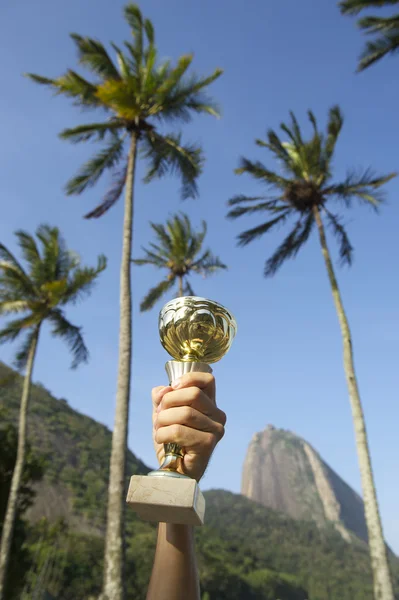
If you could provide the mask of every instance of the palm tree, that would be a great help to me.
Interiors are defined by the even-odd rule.
[[[361,55],[358,66],[358,71],[362,71],[389,54],[393,54],[399,52],[399,13],[388,17],[367,16],[359,19],[357,23],[360,29],[364,30],[367,35],[376,35],[375,39],[367,43],[364,50]],[[342,0],[339,4],[342,14],[358,15],[364,9],[374,7],[382,7],[399,4],[399,0]]]
[[[142,302],[140,306],[141,311],[146,311],[152,308],[159,299],[177,283],[178,289],[178,296],[195,295],[188,279],[193,272],[205,277],[220,269],[228,268],[217,257],[213,256],[210,250],[202,250],[203,244],[207,229],[206,223],[202,220],[202,231],[196,233],[193,229],[190,221],[187,215],[183,214],[181,216],[177,215],[167,221],[166,225],[149,223],[155,233],[158,244],[150,243],[150,250],[144,248],[145,257],[131,261],[137,265],[153,265],[167,272],[166,276],[158,285],[151,289]]]
[[[76,143],[92,140],[103,142],[103,147],[94,157],[83,165],[77,176],[70,180],[66,187],[67,194],[79,194],[94,185],[105,171],[111,171],[113,180],[101,203],[85,217],[98,218],[115,205],[125,189],[125,200],[120,287],[120,312],[119,357],[115,416],[111,454],[104,570],[104,595],[113,600],[121,600],[124,595],[123,589],[125,480],[131,365],[131,283],[130,267],[132,243],[133,205],[137,152],[149,164],[144,181],[149,182],[170,172],[179,175],[182,181],[182,198],[197,196],[196,180],[202,170],[203,158],[201,149],[194,145],[182,145],[181,133],[163,133],[163,125],[189,122],[194,114],[218,115],[217,105],[204,93],[205,88],[223,73],[219,68],[210,76],[202,78],[188,72],[193,59],[193,54],[181,56],[174,68],[169,61],[158,63],[153,24],[148,19],[144,19],[138,6],[129,3],[124,10],[125,19],[130,27],[133,40],[124,42],[125,50],[111,44],[117,60],[116,66],[105,47],[97,40],[75,34],[71,36],[77,47],[80,64],[91,72],[93,79],[89,81],[70,68],[64,75],[55,79],[29,74],[31,79],[73,99],[75,104],[85,109],[94,109],[109,115],[104,120],[61,131],[61,138]]]
[[[255,162],[242,158],[237,174],[247,173],[268,187],[270,195],[257,197],[237,196],[228,201],[232,208],[228,214],[231,219],[247,214],[271,214],[270,219],[238,235],[239,245],[244,246],[276,227],[294,219],[292,229],[266,263],[264,272],[265,276],[273,276],[287,259],[295,257],[316,226],[342,334],[344,367],[352,412],[362,484],[374,584],[375,599],[390,600],[394,598],[372,470],[364,417],[355,370],[351,334],[326,239],[325,222],[329,225],[338,242],[341,261],[349,265],[352,263],[353,249],[342,222],[342,218],[331,205],[337,201],[346,208],[352,208],[356,200],[377,210],[382,200],[381,187],[396,175],[375,176],[369,169],[362,173],[350,172],[342,182],[332,182],[332,162],[336,144],[343,125],[343,119],[339,106],[330,109],[326,136],[319,131],[313,112],[308,113],[314,135],[308,140],[304,140],[298,122],[292,112],[290,125],[282,124],[281,128],[289,141],[283,142],[273,130],[268,131],[266,140],[256,140],[257,145],[270,150],[281,166],[280,172],[271,171],[260,162]]]
[[[81,333],[81,328],[72,324],[65,316],[64,307],[68,304],[74,304],[90,294],[98,274],[106,268],[106,258],[99,255],[97,268],[81,267],[78,255],[67,249],[66,244],[58,229],[47,225],[40,225],[36,231],[37,243],[34,237],[24,231],[17,231],[16,235],[22,255],[27,265],[27,270],[4,245],[0,243],[0,315],[23,314],[17,318],[8,322],[0,331],[0,343],[14,340],[22,336],[24,338],[20,348],[16,355],[16,367],[25,370],[25,375],[21,399],[19,421],[17,454],[2,533],[0,551],[0,600],[4,599],[6,577],[14,526],[18,504],[18,496],[26,455],[27,431],[27,416],[32,375],[39,336],[43,324],[46,320],[52,326],[51,335],[62,338],[68,346],[73,356],[72,368],[76,368],[80,363],[88,361],[88,352]]]

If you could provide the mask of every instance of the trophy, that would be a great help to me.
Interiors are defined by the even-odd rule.
[[[169,301],[160,312],[159,319],[160,340],[163,346],[174,359],[167,362],[165,366],[170,383],[184,374],[191,372],[203,372],[212,373],[212,368],[208,365],[221,359],[228,351],[236,334],[237,326],[234,318],[228,310],[214,301],[194,296],[186,296]],[[126,501],[142,519],[149,521],[195,525],[202,525],[204,521],[205,507],[205,500],[196,481],[184,474],[183,463],[184,449],[174,443],[164,444],[165,458],[159,469],[151,472],[146,476],[132,475]]]

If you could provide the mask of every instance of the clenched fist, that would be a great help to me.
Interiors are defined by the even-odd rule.
[[[152,389],[153,413],[153,435],[155,450],[160,465],[164,458],[164,443],[177,443],[185,450],[183,462],[185,474],[199,481],[203,475],[215,446],[224,435],[224,426],[226,422],[226,416],[224,412],[217,408],[215,400],[215,379],[211,374],[192,372],[184,375],[169,386],[160,386]]]

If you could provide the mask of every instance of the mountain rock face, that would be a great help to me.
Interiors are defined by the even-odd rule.
[[[362,540],[367,541],[367,533],[363,502],[360,496],[335,473],[322,459],[309,443],[292,433],[269,425],[265,430],[254,435],[249,446],[243,467],[241,493],[245,496],[265,506],[282,512],[296,519],[313,521],[320,527],[332,525],[346,541],[350,542],[353,534]]]

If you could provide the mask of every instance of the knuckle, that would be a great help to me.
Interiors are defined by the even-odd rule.
[[[188,397],[188,401],[192,404],[196,403],[199,399],[201,394],[201,389],[197,387],[194,386],[194,387],[189,388],[190,392]]]
[[[223,425],[219,423],[217,423],[216,432],[219,441],[220,440],[223,438],[223,437],[225,433],[225,429]]]
[[[170,427],[171,441],[177,441],[181,439],[182,438],[183,430],[183,426],[180,424],[175,424]]]
[[[227,417],[226,413],[222,410],[218,409],[219,411],[220,421],[223,427],[225,426],[227,421]]]
[[[205,437],[204,444],[205,448],[211,451],[212,451],[215,445],[215,438],[214,434],[209,434]]]
[[[183,411],[182,414],[183,421],[187,423],[192,423],[195,419],[195,415],[194,411],[190,406],[186,406]]]

